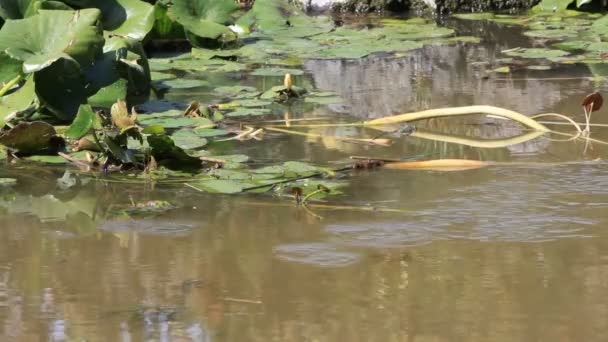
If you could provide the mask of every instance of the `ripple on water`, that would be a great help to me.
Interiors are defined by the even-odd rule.
[[[112,232],[135,232],[154,235],[175,236],[186,236],[190,234],[193,228],[192,224],[181,223],[169,221],[164,221],[156,219],[142,219],[140,220],[111,220],[103,222],[99,227],[99,229]]]
[[[356,263],[361,257],[359,254],[346,251],[340,250],[335,245],[327,243],[299,243],[295,244],[286,244],[280,245],[274,248],[274,254],[278,259],[286,261],[313,265],[323,267],[341,267],[350,265]]]
[[[434,226],[417,224],[416,222],[409,223],[403,222],[372,222],[360,224],[338,224],[327,227],[327,231],[334,237],[337,243],[355,246],[366,247],[389,248],[396,248],[411,247],[429,243],[432,239],[433,232],[443,228],[447,224],[438,222]]]

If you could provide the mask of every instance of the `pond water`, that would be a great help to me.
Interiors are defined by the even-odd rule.
[[[299,160],[328,165],[359,155],[387,158],[463,158],[505,162],[488,168],[456,172],[377,170],[352,173],[343,194],[326,199],[329,208],[311,207],[312,214],[287,199],[269,195],[214,195],[197,192],[183,185],[111,183],[79,176],[75,169],[65,177],[66,166],[33,169],[26,166],[0,166],[0,176],[17,178],[18,184],[0,189],[0,341],[429,341],[600,341],[608,332],[608,231],[608,177],[604,160],[608,145],[558,141],[561,136],[546,136],[509,147],[482,149],[417,137],[388,135],[395,141],[390,147],[370,146],[297,136],[270,136],[260,141],[230,142],[216,149],[247,154],[256,162]],[[371,57],[361,60],[307,61],[302,82],[340,94],[344,103],[313,108],[294,106],[289,114],[295,118],[318,116],[373,118],[436,107],[489,104],[527,113],[560,112],[584,122],[580,100],[595,89],[606,92],[605,81],[595,78],[585,65],[561,66],[549,71],[522,71],[485,78],[477,65],[498,58],[502,50],[531,44],[518,29],[489,24],[453,21],[446,23],[464,33],[484,38],[480,45],[430,46],[400,58]],[[449,135],[499,139],[527,133],[518,127],[493,118],[441,119],[418,125],[419,132],[431,131]],[[128,216],[119,210],[132,202],[167,201],[176,208],[152,217]],[[351,128],[330,128],[316,132],[347,136],[372,136],[378,132]],[[184,101],[200,94],[184,91],[167,94],[167,100]],[[240,82],[260,87],[277,79],[245,78]],[[595,128],[592,137],[608,141],[608,130]],[[595,123],[608,123],[602,110],[592,118]]]

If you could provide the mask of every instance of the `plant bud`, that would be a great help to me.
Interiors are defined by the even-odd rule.
[[[284,85],[287,90],[291,90],[292,86],[293,86],[293,82],[291,74],[287,73],[286,75],[285,73],[284,84]]]

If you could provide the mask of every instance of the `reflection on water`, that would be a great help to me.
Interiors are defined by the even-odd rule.
[[[608,181],[605,159],[608,147],[599,143],[587,148],[581,143],[559,142],[549,135],[511,146],[484,149],[420,137],[388,135],[395,142],[389,147],[351,144],[328,138],[271,135],[263,140],[212,147],[223,153],[235,149],[257,161],[306,160],[327,165],[342,164],[351,154],[396,158],[422,155],[428,158],[463,158],[504,162],[488,168],[458,172],[376,170],[353,172],[343,195],[331,198],[329,204],[355,208],[349,210],[311,209],[316,215],[272,195],[224,196],[202,194],[180,185],[113,184],[75,173],[71,177],[76,187],[56,180],[67,179],[64,167],[37,169],[13,165],[0,167],[0,176],[17,178],[15,187],[0,187],[0,341],[423,341],[601,341],[607,333],[608,250],[607,237]],[[547,73],[513,74],[513,80],[480,79],[472,62],[495,59],[499,50],[523,45],[521,36],[477,27],[462,28],[487,34],[484,47],[429,48],[400,59],[369,59],[362,61],[313,61],[305,65],[317,87],[342,93],[347,110],[360,117],[373,117],[431,107],[486,103],[510,108],[526,113],[553,111],[571,114],[581,121],[580,98],[598,85],[575,77],[589,74],[580,65]],[[420,131],[493,140],[527,134],[519,127],[494,119],[476,117],[465,120],[441,119],[419,125]],[[129,216],[122,210],[133,202],[168,201],[175,209],[145,217]],[[330,135],[372,137],[380,132],[371,129],[329,128],[321,131]],[[575,78],[567,81],[532,80],[563,74]],[[312,114],[293,108],[294,117],[329,113],[325,107]],[[398,209],[402,212],[362,211],[370,207]],[[608,133],[598,128],[593,137],[608,140]],[[606,122],[601,112],[594,120]]]

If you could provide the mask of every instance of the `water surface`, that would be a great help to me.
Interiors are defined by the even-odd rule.
[[[18,178],[17,186],[0,188],[0,339],[4,341],[440,341],[600,341],[608,332],[608,243],[608,181],[605,145],[554,141],[560,136],[548,136],[505,148],[483,149],[411,137],[389,136],[396,141],[391,147],[375,147],[293,136],[269,136],[261,141],[234,142],[220,148],[248,154],[257,162],[300,160],[332,165],[354,155],[400,158],[421,155],[431,158],[466,158],[517,164],[455,172],[378,170],[353,173],[343,195],[329,198],[327,204],[358,209],[312,209],[315,216],[294,205],[290,199],[267,195],[215,195],[200,193],[180,185],[155,185],[105,183],[72,173],[82,184],[67,189],[56,181],[66,173],[65,166],[34,170],[26,166],[1,166],[0,176]],[[478,63],[497,59],[501,50],[531,44],[515,29],[486,24],[468,24],[449,22],[464,34],[482,35],[483,44],[425,48],[400,58],[373,57],[355,61],[309,61],[305,63],[306,79],[300,80],[323,90],[338,92],[345,101],[339,105],[291,108],[292,117],[331,115],[337,119],[372,118],[435,107],[486,104],[509,108],[523,113],[560,112],[583,121],[580,99],[593,90],[607,91],[604,82],[590,80],[591,72],[583,65],[560,67],[550,71],[523,71],[483,78]],[[487,118],[433,120],[418,129],[453,135],[498,139],[527,133],[519,126]],[[177,208],[153,217],[129,217],[115,210],[134,202],[168,201]],[[377,131],[333,127],[322,132],[345,136],[373,136]],[[167,95],[168,100],[183,101],[202,94],[179,92]],[[244,77],[240,82],[264,87],[273,80]],[[608,131],[598,127],[592,137],[608,141]],[[596,123],[608,123],[601,111],[592,118]],[[362,209],[399,209],[392,212]]]

